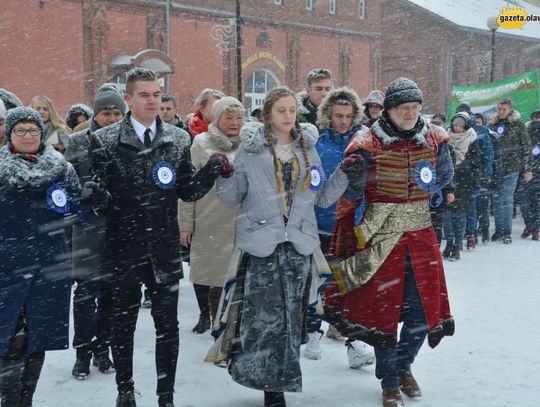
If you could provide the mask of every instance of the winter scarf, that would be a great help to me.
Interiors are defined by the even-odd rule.
[[[44,188],[59,180],[66,174],[68,167],[68,163],[64,160],[63,156],[59,153],[50,145],[42,145],[37,154],[37,159],[31,159],[28,154],[14,153],[10,150],[10,146],[4,146],[0,151],[0,187],[11,192],[24,192],[30,190],[39,190]]]
[[[212,123],[208,127],[207,133],[210,140],[219,150],[228,151],[236,150],[240,143],[240,136],[228,137],[222,132]]]
[[[383,142],[386,145],[393,144],[402,140],[403,139],[411,139],[415,144],[422,145],[425,141],[425,135],[427,132],[427,126],[422,117],[419,117],[417,122],[411,130],[403,131],[398,129],[392,122],[389,117],[387,112],[384,110],[381,116],[373,125],[371,129]]]
[[[469,129],[461,133],[456,133],[449,131],[448,133],[450,137],[449,144],[453,147],[456,160],[456,166],[458,166],[463,162],[468,151],[469,147],[477,138],[476,133],[471,127]]]
[[[205,122],[202,116],[201,112],[196,112],[190,120],[188,125],[189,131],[192,137],[194,137],[202,133],[207,132],[208,132],[209,124]]]

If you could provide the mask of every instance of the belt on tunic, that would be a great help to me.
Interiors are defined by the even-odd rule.
[[[368,205],[363,219],[360,225],[353,228],[358,242],[357,248],[359,252],[331,268],[339,287],[340,293],[343,295],[368,282],[376,273],[397,244],[403,233],[425,229],[432,224],[427,200],[408,202],[409,203],[384,203],[376,202]]]

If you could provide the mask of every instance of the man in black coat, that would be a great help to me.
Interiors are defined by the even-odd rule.
[[[230,176],[234,170],[226,158],[217,154],[211,156],[207,165],[195,173],[190,157],[190,137],[186,132],[163,122],[159,117],[161,92],[155,73],[143,68],[135,68],[127,74],[125,99],[131,111],[122,120],[91,135],[90,160],[95,180],[86,184],[82,196],[92,200],[96,212],[106,214],[106,231],[107,263],[110,268],[110,283],[112,287],[113,317],[112,351],[119,394],[116,403],[116,407],[135,407],[133,373],[133,340],[141,296],[141,284],[145,284],[150,290],[153,317],[156,330],[156,347],[157,391],[160,407],[173,407],[173,395],[179,344],[179,335],[177,314],[179,279],[183,277],[180,253],[180,239],[177,218],[177,200],[194,201],[205,195],[212,187],[217,176]]]

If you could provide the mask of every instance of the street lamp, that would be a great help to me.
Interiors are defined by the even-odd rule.
[[[240,0],[236,0],[236,65],[237,87],[237,99],[242,103],[242,76],[241,55],[242,45],[241,17]]]
[[[491,31],[491,61],[490,78],[490,82],[494,82],[495,62],[495,57],[496,59],[495,50],[495,33],[499,26],[497,19],[497,17],[489,17],[486,22],[487,26]]]

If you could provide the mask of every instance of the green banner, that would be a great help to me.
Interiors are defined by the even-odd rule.
[[[455,114],[455,110],[458,104],[462,102],[468,103],[471,107],[473,113],[482,113],[487,119],[496,114],[496,105],[498,100],[504,97],[511,97],[513,102],[513,108],[521,114],[521,122],[528,122],[532,112],[540,108],[540,101],[538,72],[532,71],[490,83],[471,86],[453,86],[448,113],[448,121]]]

